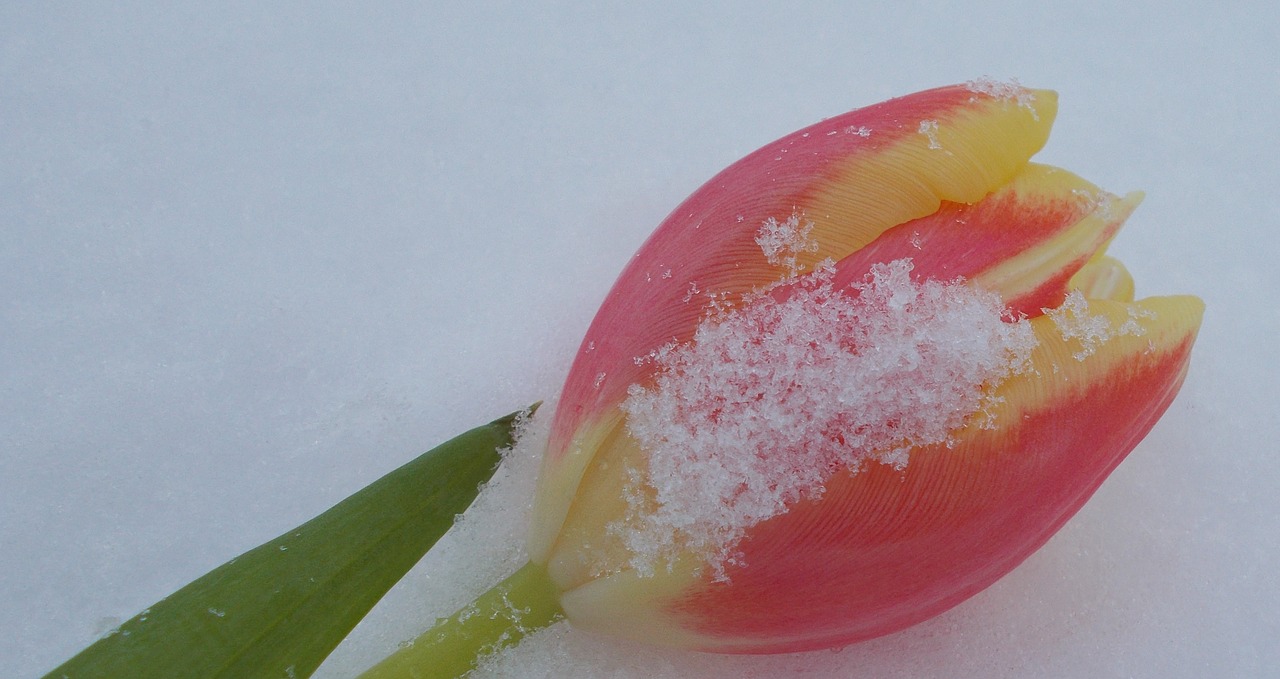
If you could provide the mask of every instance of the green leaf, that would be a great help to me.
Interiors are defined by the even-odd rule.
[[[288,679],[308,677],[365,614],[437,541],[476,497],[479,485],[492,477],[504,448],[511,445],[517,412],[456,437],[390,473],[301,526],[230,561],[155,604],[46,675],[45,679],[116,678],[140,679],[189,677],[239,679],[262,677]]]

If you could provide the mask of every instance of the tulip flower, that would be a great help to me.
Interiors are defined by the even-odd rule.
[[[1169,407],[1185,376],[1204,305],[1189,295],[1134,300],[1132,278],[1104,249],[1142,196],[1109,194],[1068,171],[1028,162],[1045,143],[1056,112],[1055,92],[979,81],[925,91],[830,118],[765,146],[722,171],[674,210],[627,265],[588,330],[555,410],[537,490],[525,569],[485,597],[520,611],[475,647],[564,616],[576,627],[647,642],[716,653],[777,653],[834,647],[891,633],[941,613],[993,583],[1042,546],[1084,503]],[[471,634],[464,613],[421,638],[415,661],[434,668],[454,638]]]

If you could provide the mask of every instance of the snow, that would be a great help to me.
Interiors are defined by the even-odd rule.
[[[1033,92],[1021,85],[1016,78],[1004,82],[985,76],[964,83],[973,92],[983,94],[1000,99],[1014,101],[1020,106],[1031,112],[1034,119],[1039,120],[1038,113],[1033,105],[1036,97]]]
[[[629,517],[610,529],[621,536],[637,573],[651,575],[684,551],[700,555],[720,579],[727,565],[742,562],[733,550],[748,528],[780,514],[799,499],[820,497],[830,473],[876,463],[906,468],[909,447],[946,443],[950,434],[979,416],[994,387],[1025,368],[1036,341],[1028,320],[1013,321],[999,296],[961,282],[912,281],[912,263],[906,259],[873,266],[865,281],[846,290],[833,287],[830,264],[793,283],[784,301],[764,293],[728,312],[707,315],[688,344],[669,345],[654,352],[655,382],[651,387],[632,385],[622,407],[628,416],[628,429],[647,455],[648,469],[631,471],[637,477],[628,492]],[[761,245],[770,258],[775,249]]]
[[[1280,210],[1266,198],[1280,181],[1280,137],[1266,133],[1280,117],[1280,80],[1273,57],[1278,10],[1261,2],[1169,6],[1150,2],[1073,5],[902,3],[862,7],[677,3],[578,8],[518,3],[450,7],[448,3],[360,5],[74,6],[7,2],[0,10],[0,580],[0,676],[37,677],[103,632],[213,567],[293,527],[427,448],[472,426],[555,395],[601,297],[635,250],[678,201],[731,162],[779,136],[846,110],[932,86],[992,76],[1061,92],[1053,137],[1037,160],[1062,166],[1116,192],[1144,188],[1148,197],[1110,249],[1134,273],[1139,295],[1197,293],[1209,307],[1185,388],[1164,419],[1058,536],[1008,577],[945,615],[896,635],[832,652],[770,658],[727,658],[642,649],[557,627],[521,646],[504,666],[528,676],[887,677],[1264,676],[1280,664],[1280,534],[1277,387]],[[459,606],[520,559],[518,535],[536,461],[515,453],[509,488],[434,551],[323,666],[322,677],[349,676]]]
[[[810,236],[815,224],[794,211],[789,217],[780,222],[774,217],[768,218],[761,226],[755,239],[769,264],[776,265],[780,264],[785,267],[789,276],[796,276],[804,267],[797,262],[800,254],[817,252],[819,248],[817,241]]]
[[[919,125],[918,132],[926,137],[928,141],[928,148],[932,150],[940,150],[943,148],[938,139],[939,123],[935,120],[923,120]]]
[[[1072,354],[1077,361],[1082,361],[1096,353],[1099,348],[1114,337],[1125,336],[1140,336],[1145,334],[1145,328],[1138,322],[1138,318],[1155,318],[1155,313],[1148,310],[1130,308],[1125,322],[1114,328],[1107,316],[1090,314],[1088,303],[1083,294],[1078,291],[1071,291],[1058,308],[1042,310],[1053,322],[1063,340],[1070,341],[1075,340],[1080,349]]]

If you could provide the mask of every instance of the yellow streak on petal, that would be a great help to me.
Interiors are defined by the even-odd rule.
[[[1036,409],[1039,404],[1050,404],[1067,400],[1066,394],[1105,387],[1114,371],[1123,370],[1124,366],[1162,360],[1167,354],[1195,337],[1202,319],[1204,304],[1198,297],[1184,295],[1147,298],[1133,303],[1100,298],[1088,300],[1086,317],[1104,319],[1105,335],[1092,340],[1076,337],[1071,326],[1076,319],[1068,319],[1066,328],[1048,314],[1030,320],[1039,342],[1031,357],[1031,370],[1005,381],[994,393],[1003,400],[992,409],[997,421],[1020,417],[1022,412]],[[1154,395],[1144,394],[1141,398],[1156,401]]]
[[[559,462],[555,473],[549,473],[544,469],[539,476],[537,492],[538,499],[557,498],[565,501],[535,501],[531,526],[526,546],[531,562],[546,565],[553,580],[558,583],[569,582],[580,575],[571,576],[551,563],[553,550],[571,513],[593,515],[601,512],[591,506],[591,500],[579,496],[599,494],[592,493],[590,477],[609,471],[614,453],[610,452],[619,433],[624,430],[622,413],[614,408],[606,419],[591,424],[579,430],[567,452]],[[579,487],[584,479],[589,482],[585,487]],[[619,494],[614,500],[624,502]],[[631,440],[624,434],[621,439]]]
[[[647,487],[635,488],[630,475],[636,471],[647,473],[646,457],[620,420],[602,438],[592,463],[585,470],[563,522],[556,524],[557,534],[552,537],[546,552],[546,565],[551,579],[563,590],[573,589],[603,572],[615,572],[629,567],[629,555],[619,536],[611,533],[610,526],[624,519],[628,511],[627,494]]]
[[[900,125],[925,131],[896,140],[877,153],[854,155],[804,202],[804,215],[815,224],[811,235],[819,245],[819,251],[800,256],[807,267],[830,257],[838,260],[867,245],[890,227],[937,212],[942,200],[972,204],[1009,181],[1046,142],[1057,108],[1057,94],[1048,90],[1031,90],[1030,106],[1011,99],[976,99],[971,106],[958,108],[935,121],[901,120]],[[938,124],[919,128],[922,121]]]
[[[645,455],[620,422],[605,435],[598,456],[586,471],[567,516],[547,553],[548,576],[562,592],[559,603],[574,627],[652,644],[688,648],[706,645],[711,641],[674,624],[665,604],[680,597],[698,581],[703,558],[683,555],[656,565],[653,575],[643,576],[631,567],[631,554],[611,528],[628,515],[627,493],[649,492],[648,486],[633,484],[629,469],[647,473]]]

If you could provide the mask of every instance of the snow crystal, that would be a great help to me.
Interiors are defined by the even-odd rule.
[[[984,77],[965,83],[966,88],[973,92],[986,95],[1003,100],[1016,102],[1018,106],[1028,109],[1032,114],[1034,120],[1040,120],[1034,106],[1035,97],[1032,91],[1023,86],[1015,79],[1006,82],[998,81],[988,77]]]
[[[1011,319],[999,296],[960,282],[912,281],[910,259],[875,266],[862,283],[843,290],[832,287],[830,266],[799,280],[785,302],[763,295],[731,312],[706,317],[690,342],[654,351],[655,380],[651,386],[632,385],[624,405],[628,429],[649,457],[647,470],[631,469],[630,516],[612,527],[632,552],[631,566],[647,575],[685,549],[703,556],[719,578],[735,559],[734,546],[750,526],[783,513],[797,500],[821,496],[826,479],[838,469],[858,469],[870,462],[906,466],[910,448],[942,442],[986,407],[990,387],[1025,367],[1035,340],[1027,321]]]
[[[787,220],[783,222],[771,217],[764,222],[758,231],[755,240],[771,265],[784,265],[788,272],[788,278],[793,277],[804,267],[798,263],[798,258],[801,253],[817,252],[819,248],[817,241],[810,236],[815,225],[812,221],[802,220],[801,214],[793,212]]]
[[[938,139],[939,123],[935,120],[923,120],[920,124],[918,129],[919,133],[926,136],[929,143],[928,148],[933,150],[942,149]]]
[[[1126,322],[1115,328],[1107,316],[1090,314],[1087,301],[1080,291],[1074,290],[1067,295],[1062,305],[1055,309],[1041,309],[1052,319],[1064,340],[1077,340],[1082,348],[1072,355],[1076,360],[1081,361],[1094,354],[1098,348],[1114,337],[1123,336],[1142,336],[1146,329],[1139,323],[1139,319],[1154,317],[1154,312],[1131,307]]]

